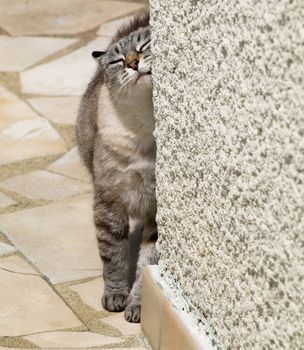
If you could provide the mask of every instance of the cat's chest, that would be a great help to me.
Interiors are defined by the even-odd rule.
[[[119,105],[110,99],[108,91],[106,87],[102,87],[99,100],[98,113],[98,131],[101,135],[104,142],[116,148],[122,147],[130,150],[130,151],[141,148],[146,150],[153,148],[154,140],[153,134],[154,128],[154,122],[152,105],[148,104],[146,105],[138,103],[134,103]]]

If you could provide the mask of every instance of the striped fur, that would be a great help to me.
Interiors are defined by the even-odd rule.
[[[112,311],[120,311],[125,309],[125,318],[131,322],[140,322],[140,304],[141,272],[144,265],[157,262],[155,243],[157,236],[156,220],[155,178],[154,169],[156,148],[153,136],[154,123],[152,99],[150,33],[148,25],[149,15],[141,17],[137,17],[121,27],[114,37],[106,53],[94,53],[98,63],[97,71],[83,96],[77,120],[76,131],[79,151],[82,159],[91,174],[94,187],[94,220],[99,251],[103,264],[103,275],[105,286],[102,302],[105,309]],[[134,218],[144,226],[143,235],[135,282],[131,291],[128,282],[129,259],[128,252],[129,218]],[[140,48],[144,48],[144,52],[138,52]]]

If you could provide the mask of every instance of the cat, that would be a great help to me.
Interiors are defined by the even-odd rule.
[[[82,98],[76,124],[77,143],[81,158],[91,174],[94,190],[94,220],[100,256],[103,262],[104,293],[102,297],[103,308],[110,311],[125,311],[125,319],[130,322],[139,322],[141,307],[141,283],[143,267],[148,264],[156,264],[158,259],[155,244],[157,238],[155,180],[155,166],[156,146],[153,134],[155,123],[153,114],[151,64],[152,60],[149,15],[137,16],[119,28],[106,52],[94,51],[92,55],[98,63],[97,70]],[[137,219],[143,226],[143,236],[137,266],[135,281],[131,290],[128,284],[128,240],[130,219]]]

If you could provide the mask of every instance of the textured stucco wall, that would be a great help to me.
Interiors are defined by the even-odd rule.
[[[304,266],[304,62],[304,0],[205,0],[150,0],[154,43],[154,99],[157,124],[155,133],[158,147],[157,166],[157,181],[160,265],[165,277],[180,287],[186,300],[213,325],[223,349],[304,349],[304,294],[303,290]]]

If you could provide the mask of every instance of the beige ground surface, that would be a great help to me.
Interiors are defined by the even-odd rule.
[[[74,124],[80,97],[96,65],[90,56],[91,51],[105,48],[121,19],[143,9],[147,1],[63,0],[59,1],[25,0],[0,0],[0,224],[0,349],[14,348],[71,349],[95,348],[100,349],[146,349],[147,345],[141,333],[139,325],[125,322],[122,313],[114,314],[103,310],[100,301],[102,292],[101,265],[97,250],[92,222],[91,201],[92,195],[90,180],[85,169],[81,166],[75,144]]]

